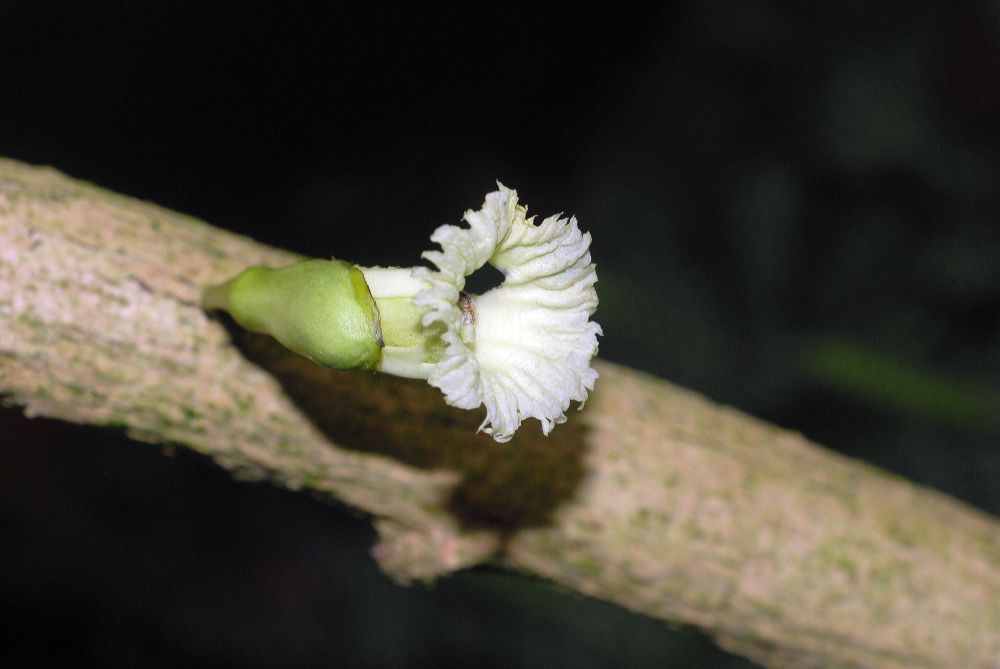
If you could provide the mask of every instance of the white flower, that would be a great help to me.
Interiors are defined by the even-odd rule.
[[[486,417],[480,428],[501,443],[509,440],[525,418],[538,418],[546,435],[562,421],[572,399],[582,404],[598,378],[590,363],[597,352],[601,327],[590,319],[598,304],[595,267],[589,254],[590,235],[581,233],[575,220],[550,216],[537,225],[518,203],[516,193],[498,183],[499,190],[487,195],[482,209],[464,214],[469,227],[440,226],[431,237],[441,248],[422,255],[438,268],[358,267],[344,260],[307,259],[282,268],[250,267],[226,282],[205,289],[203,307],[228,311],[236,322],[253,331],[269,334],[293,351],[334,369],[365,369],[424,380],[443,391],[447,403],[467,410],[486,406]],[[463,294],[466,278],[488,262],[505,275],[502,284],[480,296]]]
[[[422,318],[423,328],[438,332],[445,348],[426,370],[428,383],[442,390],[448,403],[466,410],[486,406],[486,417],[480,428],[499,442],[508,441],[525,418],[537,417],[546,436],[556,424],[564,422],[571,399],[583,404],[598,377],[590,362],[598,350],[597,336],[602,333],[600,326],[589,319],[597,307],[596,272],[589,253],[591,236],[580,232],[575,218],[548,217],[537,226],[518,202],[516,192],[498,183],[499,190],[487,195],[482,209],[465,213],[468,228],[444,224],[431,237],[442,249],[422,254],[438,269],[417,268],[412,275],[427,286],[414,295],[412,303],[427,309]],[[480,296],[464,295],[465,278],[488,262],[504,274],[504,283]]]

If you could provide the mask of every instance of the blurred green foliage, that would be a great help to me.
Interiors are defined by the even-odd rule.
[[[929,423],[940,423],[959,434],[984,432],[995,435],[1000,428],[1000,393],[993,387],[945,377],[921,368],[910,361],[898,360],[872,349],[835,339],[808,342],[802,352],[802,366],[805,372],[824,384],[855,398],[878,411],[898,411],[908,418]]]

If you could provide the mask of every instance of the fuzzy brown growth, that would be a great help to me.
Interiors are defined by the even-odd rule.
[[[476,318],[475,305],[473,296],[464,293],[460,296],[459,305],[462,312],[462,327],[470,327],[475,325]]]

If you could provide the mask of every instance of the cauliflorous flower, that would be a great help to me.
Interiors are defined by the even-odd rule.
[[[372,369],[396,375],[424,379],[442,391],[448,404],[464,409],[487,408],[481,428],[499,442],[508,441],[526,417],[538,418],[546,436],[556,424],[564,422],[571,401],[584,402],[598,377],[590,362],[597,352],[601,327],[590,319],[597,306],[596,273],[589,251],[591,236],[580,232],[575,218],[548,217],[536,225],[514,191],[498,184],[499,190],[488,194],[481,209],[464,214],[469,227],[439,226],[430,239],[441,247],[423,254],[436,268],[358,268],[341,261],[307,261],[279,270],[253,268],[206,294],[206,308],[227,308],[244,327],[271,334],[288,347],[331,367]],[[503,283],[481,295],[464,294],[466,278],[489,262],[504,275]],[[331,266],[325,272],[318,263]]]

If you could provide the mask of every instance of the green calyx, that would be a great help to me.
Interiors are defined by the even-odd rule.
[[[237,323],[248,330],[271,335],[286,347],[323,365],[337,369],[377,369],[384,344],[378,309],[361,270],[345,261],[310,259],[282,268],[250,267],[226,283],[213,287],[204,294],[203,306],[207,309],[221,309],[229,312]]]

